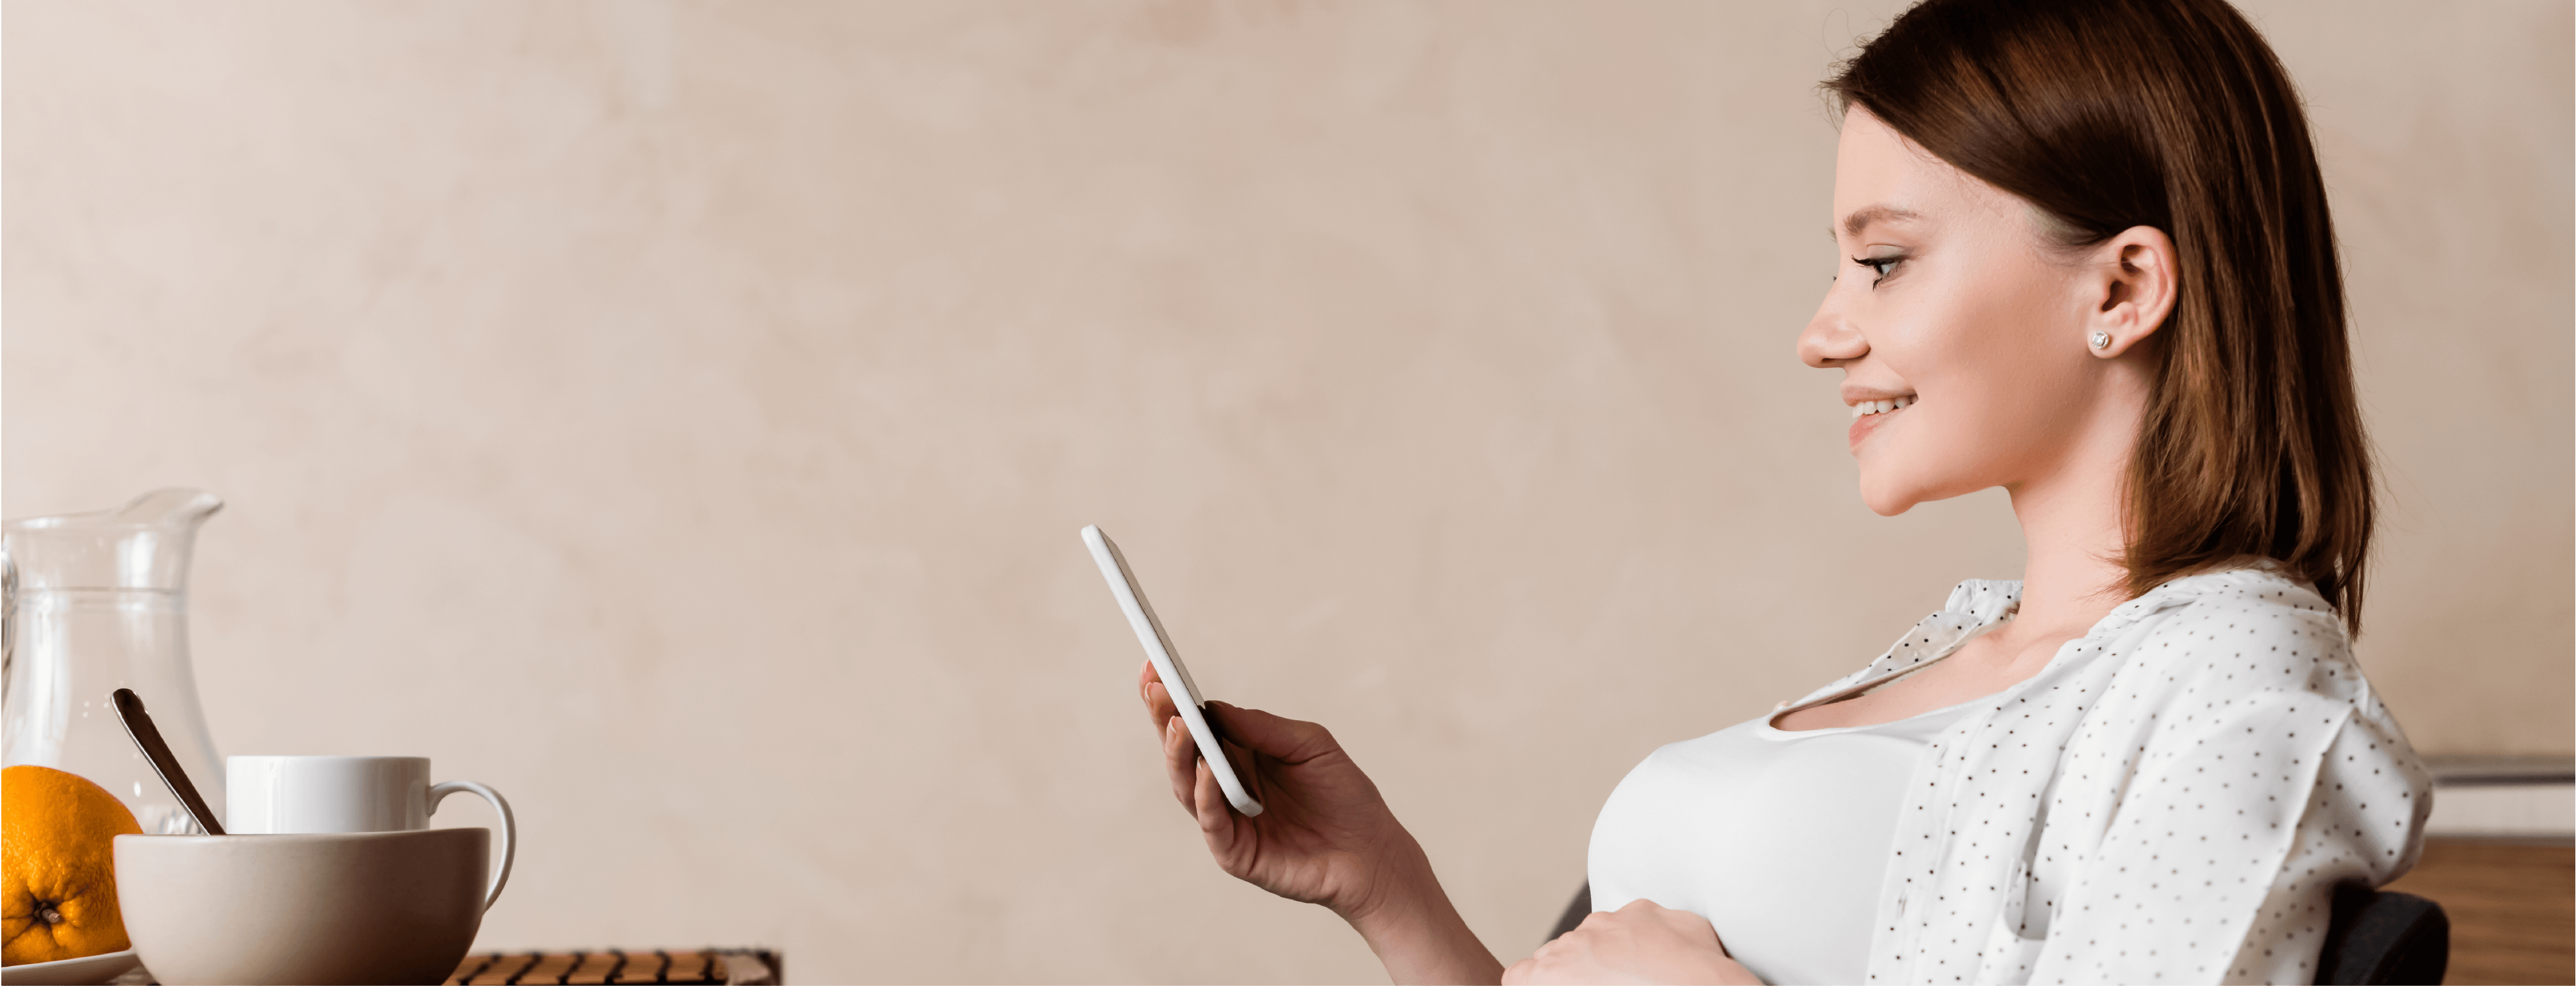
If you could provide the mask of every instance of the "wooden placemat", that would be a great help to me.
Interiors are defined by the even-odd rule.
[[[526,984],[781,984],[780,963],[774,950],[708,949],[687,951],[606,949],[595,951],[489,953],[469,955],[446,982],[450,986],[518,986]]]

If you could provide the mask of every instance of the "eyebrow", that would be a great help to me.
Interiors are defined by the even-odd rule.
[[[1911,220],[1921,218],[1919,213],[1909,210],[1890,206],[1872,205],[1856,210],[1843,220],[1843,231],[1854,238],[1875,223]],[[1829,237],[1832,232],[1829,228]]]

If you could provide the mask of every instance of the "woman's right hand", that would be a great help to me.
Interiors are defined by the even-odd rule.
[[[1426,857],[1394,817],[1375,787],[1324,727],[1213,701],[1204,707],[1223,736],[1221,743],[1246,789],[1265,808],[1257,818],[1233,812],[1149,660],[1140,672],[1139,691],[1161,739],[1164,762],[1176,800],[1193,816],[1214,859],[1225,872],[1279,896],[1325,906],[1357,925],[1388,904],[1416,894],[1414,883],[1430,875]]]
[[[1169,693],[1148,661],[1140,672],[1139,691],[1161,740],[1165,766],[1177,801],[1193,816],[1214,859],[1225,872],[1280,896],[1329,907],[1360,932],[1397,983],[1499,983],[1503,967],[1472,933],[1442,890],[1421,847],[1393,816],[1377,789],[1322,726],[1216,702],[1204,706],[1222,735],[1220,742],[1239,779],[1264,809],[1256,818],[1234,813],[1195,744]]]

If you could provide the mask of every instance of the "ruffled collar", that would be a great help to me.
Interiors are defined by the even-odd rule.
[[[2022,581],[1973,579],[1958,583],[1941,609],[1927,616],[1846,685],[1782,707],[1799,707],[1834,700],[1873,688],[1889,678],[1906,673],[1954,652],[1971,638],[2017,615],[2023,587]],[[2279,563],[2268,559],[2252,559],[2238,567],[2188,576],[2164,583],[2114,608],[2078,639],[2061,648],[2050,667],[2076,653],[2092,653],[2095,649],[2075,646],[2111,636],[2157,612],[2187,603],[2205,593],[2223,588],[2265,585],[2314,591],[2310,585],[2292,580]]]

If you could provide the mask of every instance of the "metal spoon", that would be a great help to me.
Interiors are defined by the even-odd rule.
[[[225,832],[183,770],[145,709],[143,701],[130,689],[119,688],[113,694],[113,699],[126,730],[160,777],[205,833],[220,836]]]

